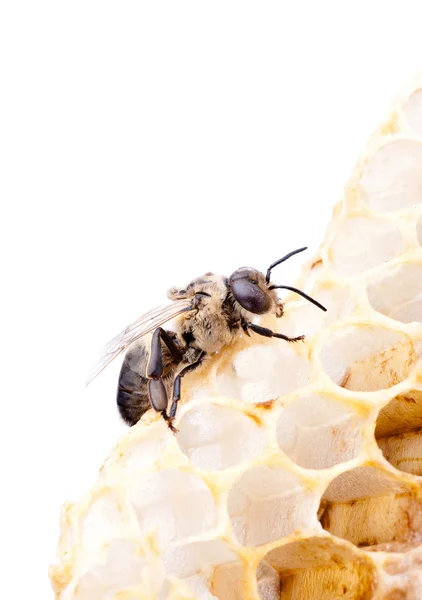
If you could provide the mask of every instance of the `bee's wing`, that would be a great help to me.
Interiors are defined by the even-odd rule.
[[[98,375],[121,353],[130,345],[141,337],[191,308],[191,301],[184,299],[173,301],[170,305],[163,307],[155,308],[142,316],[127,327],[104,347],[100,358],[93,369],[87,381],[86,386]]]

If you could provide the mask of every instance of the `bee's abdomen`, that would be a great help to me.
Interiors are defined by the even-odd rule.
[[[147,351],[143,343],[127,351],[122,365],[119,377],[117,396],[117,404],[121,416],[126,423],[131,426],[137,423],[142,416],[149,408],[149,402],[147,386],[147,379],[145,376],[148,357]]]

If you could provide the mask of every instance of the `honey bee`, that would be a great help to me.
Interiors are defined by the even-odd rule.
[[[229,278],[209,272],[193,280],[183,289],[171,288],[167,295],[173,302],[169,306],[152,310],[127,327],[105,347],[103,355],[88,382],[92,381],[114,358],[127,349],[119,376],[117,395],[117,404],[123,420],[131,426],[137,423],[150,406],[162,415],[171,430],[176,431],[173,423],[181,393],[181,380],[188,373],[196,369],[209,357],[231,344],[243,334],[248,335],[252,332],[265,337],[282,339],[288,342],[302,341],[305,336],[289,337],[251,322],[258,315],[272,314],[279,318],[283,315],[283,303],[277,295],[276,289],[287,289],[302,296],[322,310],[327,309],[302,291],[290,286],[274,285],[270,280],[272,269],[294,255],[308,249],[304,247],[289,253],[269,266],[266,275],[252,268],[246,267],[238,269]],[[166,330],[161,326],[176,317],[180,317],[176,322],[175,331]],[[143,337],[153,331],[149,345]],[[168,412],[169,398],[171,398],[170,410]]]

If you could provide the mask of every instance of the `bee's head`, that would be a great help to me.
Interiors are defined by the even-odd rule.
[[[327,310],[321,304],[300,290],[287,286],[279,286],[271,284],[270,279],[271,271],[274,267],[283,262],[293,255],[306,250],[306,248],[301,248],[290,253],[272,264],[268,269],[266,275],[252,268],[247,267],[243,267],[235,271],[229,278],[229,283],[234,298],[244,309],[254,314],[261,315],[269,313],[275,314],[278,317],[282,316],[283,310],[283,303],[278,297],[276,289],[287,289],[295,292],[302,296],[322,310]]]
[[[264,274],[252,268],[242,267],[234,272],[229,279],[230,288],[234,298],[245,310],[258,315],[269,313],[282,314],[282,305],[275,291],[270,290],[266,282]]]

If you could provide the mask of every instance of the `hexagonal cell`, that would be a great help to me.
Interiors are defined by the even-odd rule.
[[[179,540],[208,530],[216,524],[216,508],[214,499],[210,490],[201,478],[188,472],[172,470],[162,470],[145,476],[135,483],[130,493],[130,500],[134,508],[142,531],[155,533],[159,541],[163,542]]]
[[[149,577],[150,570],[144,567],[151,564],[142,553],[141,546],[132,540],[118,539],[112,541],[109,545],[104,562],[95,564],[83,574],[78,583],[74,596],[74,600],[104,600],[104,598],[111,598],[115,594],[136,586],[146,587],[152,591],[159,591],[163,581],[163,577]]]
[[[358,188],[358,197],[373,210],[379,212],[394,212],[404,210],[413,206],[422,201],[422,143],[409,139],[398,139],[386,144],[377,150],[373,156],[368,160],[364,167]]]
[[[279,595],[263,593],[259,589],[261,600],[267,600],[369,600],[375,596],[377,585],[377,576],[375,566],[366,558],[353,551],[345,545],[327,537],[312,537],[283,545],[270,551],[265,557],[265,562],[278,576]],[[273,583],[274,590],[277,584]]]
[[[228,504],[228,510],[234,532],[240,543],[247,547],[256,546],[278,540],[298,529],[315,525],[318,500],[315,494],[306,489],[297,475],[280,467],[259,466],[246,471],[234,485],[229,493]]]
[[[305,301],[296,302],[292,307],[288,302],[280,326],[284,334],[294,337],[301,335],[310,336],[314,334],[322,328],[350,314],[354,308],[355,303],[350,291],[348,288],[332,282],[325,282],[327,283],[315,286],[309,294],[327,308],[327,312],[322,311],[314,305]]]
[[[137,526],[136,517],[132,508],[122,501],[113,490],[103,490],[91,504],[81,519],[79,533],[81,546],[85,554],[93,556],[98,555],[107,545],[112,540],[118,538],[130,538],[136,530]]]
[[[394,265],[390,265],[385,268],[383,272],[372,278],[367,287],[367,293],[369,301],[374,309],[383,314],[393,319],[407,323],[415,321],[422,322],[422,264],[415,262],[409,263]]]
[[[304,468],[317,469],[323,469],[351,459],[358,455],[362,445],[361,427],[364,421],[362,415],[358,415],[352,407],[324,395],[311,394],[296,399],[283,408],[277,423],[277,437],[280,448],[295,462]]]
[[[230,600],[236,596],[222,596],[227,587],[227,579],[220,570],[223,566],[230,567],[227,573],[234,567],[238,568],[240,563],[236,554],[232,552],[224,541],[217,539],[201,541],[178,545],[170,546],[164,554],[164,568],[166,574],[183,579],[191,590],[195,592],[196,597],[223,598]],[[240,576],[235,584],[239,585],[241,581]]]
[[[211,590],[214,597],[220,600],[242,600],[246,597],[244,588],[245,584],[245,566],[239,561],[220,565],[215,568],[212,575],[211,586]]]
[[[159,457],[164,444],[162,433],[162,424],[159,422],[151,425],[148,429],[142,430],[142,434],[136,442],[129,445],[129,448],[124,451],[119,459],[119,470],[131,475],[144,468],[153,464]]]
[[[188,457],[192,463],[203,469],[216,470],[225,469],[246,461],[250,461],[261,453],[265,446],[265,430],[250,417],[238,410],[228,407],[212,403],[204,403],[186,413],[178,424],[179,433],[176,438],[181,449]],[[235,430],[236,435],[232,435]]]
[[[357,391],[374,391],[389,388],[399,383],[407,378],[416,360],[416,353],[411,339],[404,334],[378,326],[364,325],[348,326],[336,331],[323,345],[320,357],[324,370],[336,384],[347,389]]]
[[[417,239],[420,246],[422,246],[422,213],[418,218],[416,224]]]
[[[410,127],[416,135],[422,135],[422,88],[412,93],[403,107],[403,111],[405,115],[407,121]]]
[[[410,390],[404,394],[401,394],[396,397],[383,408],[378,415],[375,432],[376,439],[398,435],[422,429],[422,392],[417,390]]]
[[[330,260],[335,271],[342,276],[352,276],[374,267],[400,255],[404,248],[404,241],[395,223],[375,217],[356,216],[348,218],[340,224],[330,250]]]
[[[405,472],[420,476],[422,475],[422,435],[421,430],[379,439],[378,438],[377,442],[385,458],[396,468]]]
[[[376,468],[367,466],[354,469],[341,474],[331,482],[323,495],[319,512],[321,525],[333,535],[347,540],[359,547],[364,547],[369,550],[379,550],[399,553],[404,545],[421,543],[422,537],[422,504],[420,490],[415,488],[409,489],[406,484],[391,475]]]
[[[422,596],[422,548],[418,547],[409,551],[403,555],[390,555],[383,565],[384,570],[390,575],[389,580],[391,591],[386,597],[386,600],[419,600]]]
[[[405,394],[399,395],[382,409],[378,417],[375,432],[376,440],[385,458],[396,468],[402,471],[416,475],[422,475],[422,391],[410,390]]]
[[[310,381],[310,365],[306,356],[300,354],[299,343],[294,346],[283,340],[276,340],[276,342],[256,345],[241,351],[235,356],[229,373],[226,368],[217,374],[216,383],[216,393],[237,398],[250,403],[266,402],[293,391],[300,387],[308,385]]]

